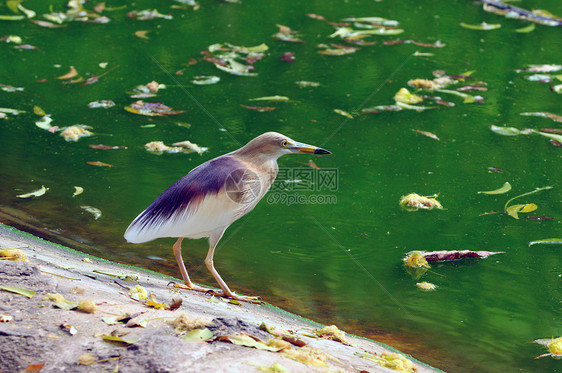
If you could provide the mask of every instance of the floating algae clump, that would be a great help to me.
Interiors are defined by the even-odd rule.
[[[404,259],[405,265],[409,267],[416,268],[421,267],[430,268],[430,266],[427,260],[423,254],[419,251],[415,251],[407,255]]]
[[[443,208],[440,202],[436,200],[437,195],[429,196],[421,196],[416,193],[412,193],[405,196],[402,196],[400,200],[400,206],[407,210],[412,211],[416,211],[420,209],[431,210],[435,208],[439,209]]]

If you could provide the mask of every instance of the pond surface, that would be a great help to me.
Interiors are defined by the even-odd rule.
[[[214,260],[219,271],[234,290],[263,297],[267,301],[297,314],[384,342],[448,372],[550,372],[560,370],[560,362],[548,357],[535,360],[546,348],[528,341],[562,335],[562,274],[559,245],[528,245],[532,241],[561,236],[562,150],[540,134],[505,136],[491,131],[490,126],[560,129],[560,123],[547,117],[520,115],[541,112],[562,115],[562,96],[551,90],[560,80],[548,83],[529,80],[528,64],[562,64],[561,28],[538,25],[528,34],[515,31],[530,24],[486,12],[474,1],[421,2],[417,1],[245,1],[239,5],[206,0],[196,9],[176,1],[140,1],[133,3],[109,0],[100,12],[112,21],[103,24],[68,21],[63,28],[42,27],[26,20],[0,22],[0,36],[17,35],[37,50],[17,49],[15,43],[0,43],[0,107],[23,111],[0,120],[0,221],[102,257],[180,277],[171,247],[175,239],[162,239],[139,245],[127,244],[122,235],[129,222],[169,185],[202,162],[235,149],[261,133],[272,130],[334,152],[329,156],[289,155],[278,160],[282,170],[274,189],[251,213],[232,225],[220,242]],[[378,42],[341,56],[319,54],[319,44],[354,46],[333,35],[337,27],[306,14],[317,14],[337,23],[348,17],[378,16],[398,21],[403,33],[357,40]],[[267,45],[266,57],[254,63],[256,76],[234,76],[203,60],[203,54],[211,44],[227,42],[239,46]],[[467,250],[504,251],[487,258],[435,263],[419,279],[407,272],[401,259],[412,250]],[[452,93],[417,91],[406,83],[412,79],[434,79],[439,73],[471,76],[447,89],[479,84],[488,90],[462,92],[482,98],[471,104]],[[154,81],[167,86],[145,102],[159,102],[186,113],[166,116],[141,116],[123,109],[140,98],[130,98],[132,88]],[[402,88],[428,96],[440,96],[441,104],[427,97],[422,104],[435,109],[361,113],[364,108],[394,104],[394,95]],[[184,240],[183,254],[195,282],[216,285],[202,263],[208,247],[205,240]],[[73,142],[37,126],[40,110],[52,116],[51,126],[87,125],[95,135]],[[443,210],[407,212],[399,207],[399,197],[414,192],[424,195],[438,194]],[[209,149],[206,153],[155,154],[145,151],[144,144],[158,140],[168,145],[185,139]],[[502,212],[509,199],[545,186],[554,187],[515,200],[509,205],[535,203],[538,210],[512,217]],[[67,12],[63,2],[25,1],[24,7],[38,12],[35,20],[52,11]],[[517,2],[524,9],[542,8],[561,16],[562,4],[555,0]],[[142,20],[126,17],[128,12],[154,8],[173,19]],[[276,41],[277,23],[298,31],[303,43]],[[197,85],[190,82],[200,75],[219,76],[217,85]],[[500,24],[502,28],[486,31],[461,28],[460,24]],[[43,186],[50,189],[41,197],[25,199],[15,197]],[[477,193],[499,188],[507,181],[513,188],[508,193],[491,195]],[[88,108],[89,102],[112,99],[116,105],[110,108]],[[253,101],[249,99],[277,95],[289,97],[289,102]],[[423,280],[437,285],[437,290],[424,292],[415,285]],[[98,220],[80,206],[93,206],[103,213]],[[100,144],[125,147],[112,150],[93,149],[87,145]],[[273,111],[259,112],[240,105],[276,107]],[[319,82],[319,87],[298,87],[297,81]],[[389,45],[382,42],[401,39],[419,42]],[[72,65],[78,73],[74,78],[58,79],[70,71]],[[294,51],[294,62],[287,62],[279,56]],[[83,193],[73,197],[74,186],[83,187]],[[15,14],[3,4],[0,14]],[[113,166],[95,166],[86,162],[102,162]],[[89,10],[99,3],[94,1],[85,5]],[[321,171],[307,165],[311,159]],[[23,88],[12,93],[6,86]],[[414,130],[433,133],[436,139]]]

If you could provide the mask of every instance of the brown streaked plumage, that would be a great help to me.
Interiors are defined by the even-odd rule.
[[[238,296],[231,291],[214,267],[213,259],[215,247],[229,225],[252,210],[266,193],[276,177],[278,170],[277,160],[280,156],[290,153],[331,154],[328,150],[297,142],[277,132],[267,132],[255,138],[240,149],[205,162],[174,183],[152,202],[142,213],[137,216],[127,229],[124,236],[131,243],[141,243],[164,237],[178,237],[173,249],[185,285],[190,289],[206,292],[210,290],[193,284],[190,279],[181,256],[181,243],[184,238],[199,238],[208,237],[210,246],[205,262],[207,267],[221,287],[222,291],[219,295],[249,302],[258,302],[257,297]]]

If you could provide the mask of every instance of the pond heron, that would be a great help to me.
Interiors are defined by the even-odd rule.
[[[324,149],[295,141],[288,137],[276,132],[267,132],[255,138],[239,149],[205,162],[174,183],[159,196],[141,213],[137,216],[127,229],[124,236],[130,243],[141,243],[164,237],[178,237],[172,248],[186,287],[198,291],[206,292],[211,290],[191,283],[181,255],[181,243],[184,238],[195,239],[209,237],[209,249],[205,261],[206,266],[220,286],[222,292],[217,295],[258,304],[259,297],[240,296],[231,291],[214,266],[213,258],[216,246],[226,229],[235,221],[251,211],[268,191],[278,172],[277,158],[285,154],[294,153],[317,154],[332,154]]]

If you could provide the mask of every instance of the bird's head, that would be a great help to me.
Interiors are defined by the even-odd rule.
[[[285,154],[292,153],[319,154],[331,154],[331,152],[319,147],[299,142],[277,132],[268,132],[256,137],[238,151],[239,152],[245,155],[253,156],[268,155],[272,157],[277,158]]]

